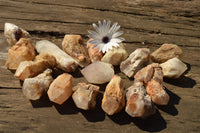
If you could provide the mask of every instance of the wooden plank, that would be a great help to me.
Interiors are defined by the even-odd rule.
[[[7,55],[7,53],[0,53],[0,88],[4,87],[13,88],[21,88],[21,84],[19,80],[14,77],[14,72],[12,72],[6,69],[5,65],[4,67]]]
[[[182,132],[199,132],[200,108],[200,59],[200,22],[199,11],[200,0],[187,1],[189,0],[176,1],[172,0],[139,0],[135,1],[129,0],[103,0],[99,1],[95,0],[69,0],[65,1],[61,0],[56,1],[48,0],[1,0],[0,3],[0,132]],[[6,42],[3,36],[4,23],[9,22],[14,23],[27,30],[31,33],[34,45],[37,40],[46,39],[56,43],[59,47],[65,34],[79,34],[83,36],[85,42],[88,40],[87,35],[87,30],[92,28],[91,24],[103,19],[110,20],[114,22],[117,21],[122,27],[121,29],[126,33],[123,35],[126,39],[126,48],[129,54],[137,48],[144,47],[148,47],[152,52],[164,43],[174,43],[179,45],[182,49],[184,53],[182,59],[188,66],[189,69],[185,75],[178,79],[172,80],[168,79],[164,79],[164,84],[167,89],[171,99],[169,105],[162,107],[157,105],[157,113],[153,116],[145,120],[130,117],[124,111],[113,116],[108,116],[101,110],[101,103],[102,95],[105,85],[101,85],[102,92],[98,95],[97,102],[97,107],[92,111],[84,111],[76,108],[71,98],[60,106],[50,102],[46,95],[40,100],[32,102],[26,99],[21,90],[20,80],[14,78],[13,73],[8,70],[4,66],[7,54],[6,53],[9,47]],[[75,71],[75,85],[86,80],[81,75],[79,71]],[[130,86],[133,81],[128,79],[124,74],[116,72],[122,77],[126,88]]]
[[[28,2],[26,3],[22,1],[20,2],[10,1],[2,1],[2,5],[0,9],[1,23],[9,22],[13,22],[26,29],[30,31],[46,32],[55,33],[63,35],[66,33],[76,34],[80,34],[87,35],[87,29],[91,29],[91,25],[93,22],[97,22],[97,20],[102,20],[102,18],[109,19],[113,21],[118,21],[122,28],[125,32],[124,36],[127,42],[140,42],[160,44],[167,42],[168,43],[175,43],[179,45],[190,46],[199,46],[200,42],[199,33],[200,35],[199,24],[200,24],[199,19],[195,19],[191,18],[175,16],[172,17],[165,13],[162,15],[165,17],[156,16],[157,12],[155,10],[151,16],[127,14],[126,12],[120,12],[109,10],[104,11],[92,9],[88,8],[87,10],[81,6],[73,7],[65,5],[42,4],[37,2],[30,3]],[[138,7],[132,7],[138,9],[141,5],[138,5]],[[1,25],[0,29],[3,30],[3,25]]]

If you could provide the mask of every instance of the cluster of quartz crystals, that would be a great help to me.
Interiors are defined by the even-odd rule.
[[[163,77],[172,78],[179,78],[187,68],[185,64],[180,59],[183,51],[176,45],[170,44],[163,44],[161,47],[151,54],[149,48],[139,48],[132,52],[129,56],[125,49],[124,45],[120,44],[119,48],[114,48],[104,54],[87,41],[87,47],[86,47],[80,35],[65,35],[62,44],[62,50],[55,44],[47,40],[38,41],[35,45],[31,42],[29,33],[15,25],[10,23],[6,23],[4,33],[8,43],[12,46],[10,50],[9,48],[6,64],[7,69],[15,70],[15,77],[23,81],[24,81],[22,89],[25,96],[31,100],[36,100],[41,98],[46,93],[51,101],[58,104],[62,104],[71,97],[78,108],[85,110],[95,109],[96,103],[96,99],[100,91],[100,87],[96,84],[103,84],[108,83],[105,89],[101,105],[102,109],[109,115],[115,114],[121,111],[125,106],[125,110],[131,117],[140,117],[145,118],[155,113],[155,105],[167,105],[170,98],[162,84],[163,80]],[[113,66],[118,66],[122,72],[130,78],[134,78],[133,84],[125,90],[123,82],[120,76],[116,75]],[[74,87],[74,77],[68,73],[72,73],[76,70],[79,65],[84,78],[90,83],[79,83]],[[54,79],[51,74],[55,69],[60,69],[66,72],[61,74]],[[36,56],[36,50],[38,54]],[[151,63],[151,59],[154,63]]]

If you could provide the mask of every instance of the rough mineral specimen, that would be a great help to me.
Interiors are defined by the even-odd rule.
[[[108,115],[112,115],[121,111],[125,105],[125,100],[124,87],[122,81],[122,80],[119,76],[115,75],[114,75],[109,83],[106,87],[106,90],[105,90],[102,102],[102,108]]]
[[[52,70],[50,69],[46,69],[44,72],[33,78],[26,78],[24,81],[22,89],[23,93],[27,98],[31,100],[35,100],[40,99],[40,98],[48,89],[50,85],[50,84],[53,80],[52,76],[51,75]]]
[[[149,62],[150,54],[150,50],[146,48],[140,48],[136,49],[134,52],[133,51],[130,55],[126,60],[122,62],[120,66],[120,70],[124,73],[129,77],[133,77],[137,72],[138,71],[143,67]]]
[[[112,65],[110,64],[98,61],[99,62],[95,62],[89,65],[83,69],[82,68],[81,72],[86,79],[89,83],[102,84],[110,81],[113,75],[114,75],[114,71]]]
[[[29,33],[21,28],[20,28],[17,26],[11,23],[5,23],[4,30],[4,35],[7,40],[8,44],[12,46],[13,45],[21,38],[26,38],[30,37]]]
[[[49,41],[45,40],[40,41],[36,42],[36,50],[40,53],[48,53],[50,55],[54,56],[56,59],[58,65],[56,66],[59,68],[67,72],[73,72],[77,67],[78,66],[76,60],[75,60],[70,56],[63,51],[57,46],[53,43]]]
[[[128,54],[127,53],[123,45],[124,44],[120,44],[120,47],[114,48],[113,49],[108,51],[103,57],[101,60],[103,62],[109,63],[113,65],[120,65],[121,62],[126,59]]]
[[[90,43],[88,42],[93,39],[89,39],[91,40],[88,40],[87,45],[88,53],[91,60],[91,62],[101,61],[101,60],[103,56],[102,50],[101,52],[97,51],[100,50],[98,48],[94,48],[95,45],[93,45]]]
[[[81,83],[80,83],[72,89],[75,91],[72,96],[74,102],[77,107],[81,109],[86,110],[94,109],[96,105],[96,96],[97,96],[99,91],[99,87],[91,84]]]
[[[138,71],[134,77],[135,78],[135,82],[143,82],[144,86],[145,85],[147,93],[151,96],[153,102],[158,105],[167,105],[169,101],[169,96],[162,85],[163,77],[162,69],[158,63],[153,63],[143,68],[139,71]]]
[[[36,60],[34,61],[25,61],[21,62],[15,73],[15,77],[16,77],[23,81],[27,78],[30,78],[36,76],[44,71],[45,69],[50,68],[54,68],[56,64],[56,60],[53,56],[46,54],[41,54],[37,56],[36,55]]]
[[[55,57],[51,55],[50,55],[47,53],[42,53],[38,55],[35,57],[34,63],[35,62],[45,61],[47,63],[45,63],[48,68],[53,68],[57,66],[57,62]]]
[[[154,62],[161,63],[165,62],[170,59],[176,57],[180,58],[182,55],[182,51],[180,47],[174,44],[163,44],[163,45],[151,54],[151,58]]]
[[[72,95],[73,91],[72,89],[73,85],[73,79],[72,75],[66,73],[62,73],[64,74],[59,75],[52,83],[50,86],[48,91],[47,92],[48,96],[50,100],[50,101],[54,102],[58,104],[62,104]]]
[[[143,82],[139,82],[135,81],[133,85],[129,87],[127,92],[126,94],[127,102],[125,111],[131,116],[134,117],[140,117],[145,118],[155,113],[155,110],[154,105],[151,100],[151,97],[147,94],[143,84]]]
[[[187,66],[180,60],[176,57],[175,57],[171,59],[170,59],[167,61],[159,65],[162,67],[164,77],[171,78],[178,78],[187,70]]]
[[[163,87],[162,84],[161,84],[155,80],[153,79],[151,80],[147,83],[146,88],[147,93],[151,96],[153,102],[158,105],[167,105],[169,101],[169,96]]]
[[[6,64],[5,64],[8,69],[15,70],[17,69],[20,63],[20,62],[25,61],[33,60],[35,57],[35,49],[30,40],[29,39],[21,38],[16,44],[11,47],[12,48],[8,50],[8,54],[6,62]]]
[[[156,76],[155,78],[157,77],[161,79],[158,79],[162,81],[163,79],[163,75],[160,65],[158,63],[154,63],[152,64],[151,64],[143,68],[139,71],[136,73],[134,77],[136,81],[139,81],[145,83],[145,84],[153,78],[154,74],[154,70],[156,69],[155,76]],[[160,74],[158,77],[158,71],[160,68]]]
[[[79,35],[65,35],[65,36],[62,43],[62,48],[64,51],[75,59],[81,67],[85,67],[85,66],[89,65],[90,61],[90,59],[87,52],[86,53],[86,49],[85,47],[81,36]]]

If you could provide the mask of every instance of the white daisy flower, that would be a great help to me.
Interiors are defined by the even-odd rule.
[[[123,31],[118,31],[120,27],[116,21],[110,28],[111,21],[106,22],[105,19],[102,24],[101,21],[98,21],[99,27],[94,23],[93,22],[93,26],[96,31],[87,31],[91,34],[88,35],[88,37],[94,39],[88,42],[94,45],[95,45],[95,49],[97,47],[99,48],[99,52],[102,51],[103,53],[107,52],[112,49],[113,45],[114,47],[118,47],[120,45],[117,43],[120,43],[126,39],[119,37],[119,36],[123,34]]]

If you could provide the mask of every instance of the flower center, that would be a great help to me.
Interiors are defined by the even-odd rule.
[[[109,42],[109,38],[106,36],[105,35],[102,39],[102,42],[107,43]]]

